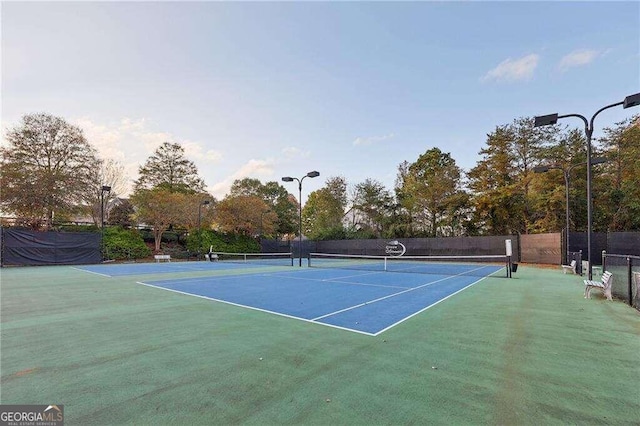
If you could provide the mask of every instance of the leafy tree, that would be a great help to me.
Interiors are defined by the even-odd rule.
[[[167,189],[161,187],[149,190],[143,189],[137,189],[131,198],[131,202],[135,205],[136,209],[135,217],[139,223],[143,223],[152,227],[156,251],[160,251],[161,247],[160,245],[163,233],[169,229],[171,225],[180,222],[184,211],[181,207],[185,200],[185,195],[180,193],[172,192]]]
[[[368,230],[375,236],[380,237],[384,234],[385,228],[390,224],[390,220],[394,206],[394,201],[392,195],[384,186],[381,182],[371,179],[366,179],[364,182],[357,184],[353,192],[351,213],[354,222],[351,226],[362,231]]]
[[[206,229],[210,228],[214,220],[217,201],[213,196],[207,193],[186,193],[182,195],[182,202],[179,207],[182,213],[180,219],[173,225],[178,225],[190,230],[196,229],[199,225]],[[205,200],[210,202],[204,205]]]
[[[597,167],[604,169],[607,173],[600,179],[594,179],[595,195],[597,203],[594,203],[594,228],[603,230],[618,231],[640,230],[640,116],[635,116],[620,123],[616,123],[616,127],[604,129],[605,136],[600,141],[603,146],[605,155],[608,159],[608,164]]]
[[[475,220],[480,232],[492,235],[500,235],[523,232],[523,222],[524,198],[518,184],[516,163],[517,159],[512,147],[514,136],[510,125],[497,126],[495,130],[488,135],[487,146],[480,151],[482,158],[478,163],[468,174],[469,182],[468,186],[472,191],[475,210]]]
[[[400,184],[399,193],[402,204],[411,214],[413,218],[412,223],[430,236],[442,235],[451,231],[454,221],[451,213],[454,204],[460,204],[461,190],[461,171],[449,153],[443,153],[439,148],[432,148],[420,156],[415,163],[400,165]]]
[[[290,196],[286,188],[281,185],[277,182],[271,181],[263,184],[257,179],[246,178],[241,180],[236,180],[232,185],[230,192],[230,196],[255,196],[261,198],[266,204],[268,209],[277,216],[272,233],[279,235],[283,235],[293,233],[297,230],[298,216],[298,205],[296,200]],[[272,232],[266,233],[266,227],[263,234],[270,235]]]
[[[315,239],[332,239],[344,234],[343,220],[347,203],[347,183],[343,177],[332,177],[327,180],[324,187],[311,193],[302,211],[303,232],[308,238]]]
[[[546,173],[538,174],[530,174],[531,193],[529,197],[533,211],[531,218],[530,230],[534,232],[558,232],[566,227],[566,183],[564,177],[565,172],[569,181],[570,219],[570,231],[586,229],[586,140],[582,131],[575,129],[567,130],[558,126],[548,128],[554,131],[549,138],[550,144],[540,150],[540,164],[555,167]]]
[[[21,125],[9,130],[6,137],[9,146],[0,148],[2,171],[0,182],[2,189],[2,197],[1,204],[4,211],[15,215],[23,222],[34,228],[51,228],[54,216],[68,216],[82,211],[85,205],[86,195],[95,190],[95,172],[100,164],[95,150],[86,140],[81,129],[67,123],[64,119],[46,114],[32,114],[23,116]]]
[[[276,213],[270,210],[269,207],[260,197],[252,195],[229,195],[217,205],[217,222],[223,232],[233,232],[249,236],[272,233],[277,219]]]
[[[135,183],[135,190],[143,189],[162,188],[172,192],[180,192],[187,193],[204,192],[204,182],[198,175],[197,168],[194,163],[184,157],[184,150],[180,144],[174,143],[164,142],[147,160],[145,164],[139,168],[139,178]]]
[[[515,155],[515,161],[514,165],[515,169],[517,185],[521,192],[521,198],[523,203],[522,218],[523,222],[522,227],[525,233],[529,232],[531,228],[533,214],[531,196],[529,185],[533,174],[532,169],[539,162],[541,154],[545,145],[557,132],[557,128],[549,127],[534,128],[534,118],[521,118],[513,120],[509,127],[513,136],[512,149]]]

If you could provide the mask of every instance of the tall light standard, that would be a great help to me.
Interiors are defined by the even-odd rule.
[[[534,127],[537,127],[556,124],[559,119],[569,117],[577,117],[584,121],[587,144],[587,232],[588,266],[588,280],[592,279],[592,204],[591,171],[591,140],[594,128],[594,120],[599,113],[607,109],[622,105],[624,109],[640,105],[640,92],[626,97],[623,101],[608,105],[600,109],[592,116],[590,121],[580,114],[576,114],[558,115],[557,113],[541,116],[536,116],[534,122]]]
[[[203,200],[203,201],[199,203],[198,210],[198,260],[200,260],[201,250],[201,207],[204,205],[209,205],[211,201],[207,200]]]
[[[104,222],[105,224],[104,215],[104,196],[105,192],[109,194],[111,190],[111,186],[103,185],[101,188],[101,198],[100,196],[101,209],[100,213],[101,219],[100,225],[101,231],[101,241],[102,247],[103,253],[104,251]]]
[[[586,162],[575,164],[567,168],[565,168],[559,165],[543,165],[534,167],[534,173],[544,173],[554,169],[562,170],[563,172],[565,183],[565,200],[566,210],[565,214],[566,220],[565,230],[566,234],[566,242],[565,263],[568,264],[569,260],[569,245],[570,239],[569,235],[570,227],[569,192],[569,173],[576,167],[587,164]],[[603,163],[607,161],[605,157],[599,157],[592,159],[591,164],[594,165]]]
[[[102,185],[101,190],[101,228],[104,228],[104,196],[105,192],[109,194],[111,190],[111,186]]]
[[[306,177],[313,178],[317,177],[321,174],[317,171],[311,171],[301,178],[300,179],[288,176],[282,177],[282,181],[287,182],[298,181],[299,191],[299,266],[302,267],[302,182]]]

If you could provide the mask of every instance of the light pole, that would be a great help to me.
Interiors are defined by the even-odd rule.
[[[587,232],[588,266],[588,280],[592,279],[592,204],[591,171],[592,160],[591,157],[591,140],[594,128],[594,120],[599,113],[607,109],[622,105],[624,109],[640,105],[640,92],[626,97],[623,101],[608,105],[600,109],[592,116],[590,121],[580,114],[576,114],[558,115],[557,113],[541,116],[536,116],[534,122],[534,127],[537,127],[556,124],[558,119],[569,117],[576,117],[581,119],[584,123],[587,142]]]
[[[101,228],[104,228],[104,196],[105,192],[110,193],[111,189],[111,186],[102,185],[101,190]]]
[[[198,260],[200,260],[201,250],[201,207],[204,205],[209,205],[211,201],[207,200],[203,200],[203,201],[199,203],[198,210]]]
[[[565,183],[565,203],[566,209],[565,213],[566,221],[565,229],[566,235],[566,241],[565,264],[569,264],[569,245],[570,239],[569,235],[570,227],[569,192],[569,175],[570,171],[579,166],[588,164],[585,162],[581,163],[575,164],[567,168],[565,168],[559,165],[543,165],[534,167],[534,173],[544,173],[550,170],[555,169],[562,170],[563,172]],[[591,164],[594,165],[603,163],[607,161],[605,157],[599,157],[592,159]]]
[[[100,225],[101,231],[101,239],[102,249],[104,252],[104,200],[104,196],[105,192],[110,193],[111,189],[111,186],[103,185],[101,188],[101,195],[100,199],[101,207],[101,213],[100,211],[101,221]],[[103,256],[104,258],[104,254],[103,252]]]
[[[316,171],[311,171],[301,178],[300,179],[288,176],[282,177],[282,181],[287,182],[298,181],[299,191],[299,266],[302,267],[302,198],[302,182],[306,177],[313,178],[317,177],[321,174]]]

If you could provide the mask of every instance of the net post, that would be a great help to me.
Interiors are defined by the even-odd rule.
[[[512,261],[511,256],[508,255],[506,259],[507,274],[507,278],[512,278]]]
[[[632,259],[629,255],[627,258],[628,279],[629,305],[633,307],[633,298],[632,291],[633,293],[632,276]]]

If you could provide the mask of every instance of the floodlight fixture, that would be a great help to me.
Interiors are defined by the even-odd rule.
[[[623,107],[624,109],[637,106],[640,105],[640,93],[636,93],[636,94],[628,96],[624,99],[623,103]]]
[[[586,139],[587,153],[587,232],[588,266],[588,279],[592,280],[592,235],[593,231],[592,223],[593,219],[592,204],[592,177],[591,166],[599,163],[594,163],[592,159],[592,149],[591,142],[594,129],[594,121],[597,115],[607,109],[619,106],[626,108],[632,107],[640,105],[640,93],[627,96],[623,101],[605,106],[599,109],[589,120],[581,114],[570,114],[564,115],[552,114],[541,116],[536,116],[534,120],[534,127],[537,127],[556,124],[558,119],[569,117],[575,117],[580,119],[584,122]]]
[[[559,118],[557,113],[546,115],[540,116],[536,116],[534,119],[534,127],[538,127],[550,125],[554,125],[557,123],[558,119]]]
[[[544,166],[537,166],[533,168],[534,173],[544,173],[548,171],[553,168],[550,166],[546,166],[542,165]]]

